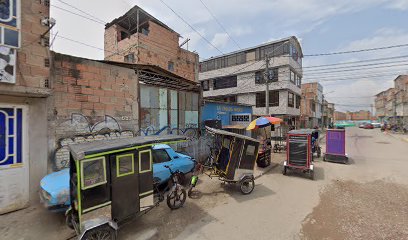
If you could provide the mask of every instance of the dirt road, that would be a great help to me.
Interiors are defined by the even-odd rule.
[[[384,134],[377,129],[371,130],[347,128],[347,150],[351,163],[347,165],[324,162],[320,159],[315,160],[315,181],[310,180],[300,174],[281,175],[281,166],[275,168],[256,180],[255,192],[245,196],[232,186],[224,186],[217,180],[202,176],[198,188],[202,193],[199,199],[187,199],[186,205],[181,209],[172,212],[163,204],[137,220],[121,228],[119,238],[126,240],[147,239],[151,240],[162,239],[319,239],[408,239],[408,173],[408,143]],[[41,214],[41,218],[37,218],[27,208],[10,218],[0,217],[0,239],[38,239],[38,235],[45,239],[64,239],[72,234],[63,224],[63,218],[46,212]],[[283,153],[274,156],[275,162],[280,162],[286,157]]]

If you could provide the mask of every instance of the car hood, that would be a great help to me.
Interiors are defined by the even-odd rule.
[[[69,172],[69,168],[56,172],[47,175],[41,180],[40,184],[41,188],[53,196],[59,194],[63,191],[65,191],[69,190],[69,177],[70,179]]]
[[[178,152],[176,152],[179,156],[183,158],[192,159],[192,157]]]

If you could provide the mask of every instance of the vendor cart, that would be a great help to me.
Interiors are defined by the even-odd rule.
[[[309,174],[310,179],[314,179],[313,153],[312,138],[317,130],[313,129],[303,129],[299,130],[293,130],[288,132],[287,137],[287,159],[284,163],[283,171],[283,175],[286,175],[288,170],[297,170]]]
[[[328,161],[333,162],[342,163],[346,164],[348,162],[348,158],[346,153],[345,152],[345,129],[328,129],[326,133],[326,152],[323,158],[324,161]]]

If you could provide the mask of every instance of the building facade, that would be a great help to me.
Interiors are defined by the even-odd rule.
[[[394,80],[395,96],[395,123],[400,126],[404,126],[408,127],[408,79],[408,75],[400,75]]]
[[[334,121],[343,121],[347,120],[347,118],[346,113],[338,111],[335,111],[334,114]]]
[[[346,114],[346,120],[357,121],[364,121],[364,120],[368,121],[372,119],[372,116],[370,111],[364,110],[358,110],[360,111],[353,112],[347,111]]]
[[[2,14],[0,21],[0,29],[2,36],[0,43],[0,66],[1,70],[0,79],[0,205],[0,214],[16,210],[25,207],[30,203],[38,200],[38,192],[40,179],[47,173],[48,142],[47,137],[47,113],[46,102],[51,93],[49,78],[50,65],[49,38],[48,30],[51,26],[49,19],[49,5],[40,1],[27,1],[5,0],[0,5],[0,10]]]
[[[386,91],[381,91],[383,92],[378,93],[375,98],[375,105],[374,103],[375,109],[375,115],[378,121],[383,122],[384,122],[385,116],[386,116],[385,111],[386,95]]]
[[[301,126],[305,128],[312,128],[318,126],[322,126],[323,122],[323,114],[324,110],[323,99],[323,86],[315,81],[311,83],[305,83],[301,85],[302,96],[301,111]]]
[[[287,124],[293,125],[297,125],[300,113],[300,102],[302,70],[302,49],[296,37],[290,37],[254,47],[211,58],[201,62],[199,78],[202,86],[204,99],[217,101],[221,101],[252,105],[253,116],[259,116],[266,115],[266,101],[265,97],[266,87],[265,80],[268,75],[269,81],[269,111],[270,115],[283,118]],[[266,57],[270,57],[269,66],[269,73],[265,75]]]
[[[135,6],[122,16],[113,20],[105,26],[104,42],[105,60],[130,63],[155,65],[167,70],[183,78],[193,81],[198,81],[198,54],[189,51],[180,47],[179,43],[180,35],[168,26],[152,16],[139,7]]]

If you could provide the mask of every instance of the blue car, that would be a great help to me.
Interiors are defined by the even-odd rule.
[[[40,183],[41,190],[40,195],[41,201],[45,207],[52,211],[65,211],[70,206],[69,187],[69,168],[49,174],[42,179]],[[174,171],[178,170],[185,174],[194,171],[194,162],[192,157],[176,152],[169,146],[164,144],[157,144],[152,147],[153,167],[153,177],[160,179],[160,184],[166,183],[170,177],[169,169],[165,168],[164,166],[169,166]]]

